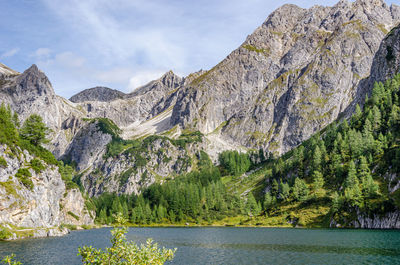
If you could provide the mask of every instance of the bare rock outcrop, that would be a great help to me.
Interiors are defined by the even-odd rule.
[[[391,28],[399,22],[399,8],[394,5],[390,7],[380,0],[359,0],[352,2],[344,0],[332,7],[315,6],[309,9],[305,9],[292,5],[285,5],[273,12],[263,24],[251,34],[241,46],[215,67],[195,79],[180,91],[177,102],[174,107],[171,122],[184,128],[192,128],[207,134],[222,126],[220,137],[223,141],[251,148],[261,147],[266,150],[280,154],[291,149],[339,117],[356,98],[360,92],[357,88],[361,80],[369,76],[372,63],[382,41]]]

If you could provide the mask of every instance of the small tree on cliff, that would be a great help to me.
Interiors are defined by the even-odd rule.
[[[38,146],[49,141],[46,138],[50,130],[43,122],[43,121],[42,117],[36,114],[31,114],[25,121],[20,131],[20,134],[22,138],[30,141],[32,145]]]

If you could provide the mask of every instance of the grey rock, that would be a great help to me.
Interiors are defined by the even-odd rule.
[[[265,22],[249,36],[241,46],[215,67],[195,79],[181,90],[173,110],[171,121],[172,125],[179,125],[183,128],[198,130],[208,135],[222,125],[220,140],[249,148],[262,148],[268,151],[280,154],[291,149],[339,117],[357,97],[357,88],[361,80],[369,76],[373,59],[387,31],[399,22],[399,9],[395,6],[389,7],[382,1],[359,0],[355,2],[340,1],[337,5],[330,7],[315,6],[309,9],[303,9],[294,5],[285,5],[273,12]]]
[[[204,148],[204,142],[196,142],[188,144],[184,147],[172,143],[172,140],[165,137],[159,137],[141,144],[141,146],[130,151],[122,153],[116,157],[112,157],[94,164],[93,170],[82,176],[81,181],[86,191],[92,196],[97,196],[105,192],[115,192],[118,194],[140,194],[143,189],[153,184],[156,180],[161,183],[168,178],[172,178],[177,175],[188,172],[192,169],[194,157],[197,156],[195,152]]]
[[[76,163],[78,171],[82,171],[87,169],[93,165],[98,161],[101,161],[107,149],[107,144],[112,140],[112,136],[104,133],[100,131],[98,127],[97,122],[88,122],[87,124],[83,125],[77,134],[76,134],[63,157],[63,159],[74,162]]]
[[[0,156],[4,158],[7,163],[6,167],[0,169],[0,223],[32,228],[45,228],[47,229],[56,227],[64,223],[69,224],[75,224],[78,220],[73,220],[68,216],[68,212],[73,212],[79,219],[79,224],[93,224],[94,213],[89,212],[85,206],[85,201],[79,190],[67,190],[56,165],[47,165],[43,160],[42,162],[46,167],[42,172],[38,173],[29,168],[29,163],[34,157],[27,152],[17,148],[13,156],[11,149],[5,145],[0,145]],[[29,189],[20,182],[16,176],[19,168],[27,168],[32,175],[33,189]]]
[[[87,101],[94,101],[107,102],[112,101],[117,99],[121,99],[125,97],[125,93],[122,92],[117,90],[112,89],[105,87],[96,87],[84,90],[73,96],[69,99],[72,102],[77,103]]]

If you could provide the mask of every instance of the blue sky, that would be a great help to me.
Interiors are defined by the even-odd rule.
[[[0,61],[14,69],[21,72],[34,63],[47,74],[57,94],[68,98],[81,90],[99,85],[106,86],[126,92],[130,92],[139,86],[159,77],[168,70],[172,70],[177,74],[183,76],[201,69],[208,69],[215,65],[241,44],[249,34],[262,24],[270,13],[284,3],[293,3],[305,8],[317,4],[334,5],[338,0],[313,1],[297,0],[280,1],[264,0],[198,0],[194,1],[180,0],[33,0],[0,0],[1,15],[0,20]],[[398,1],[392,0],[388,4]]]

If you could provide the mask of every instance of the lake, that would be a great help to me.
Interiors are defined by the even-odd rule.
[[[167,264],[326,264],[400,264],[400,231],[392,230],[357,230],[335,229],[301,229],[279,228],[237,228],[233,227],[215,228],[129,228],[128,239],[144,243],[147,238],[152,238],[162,246],[170,248],[178,248],[174,260]],[[63,264],[81,264],[77,252],[78,247],[84,245],[90,245],[103,248],[109,245],[110,233],[110,227],[92,230],[74,231],[63,237],[21,240],[12,242],[0,242],[0,256],[4,256],[14,252],[17,256],[19,261],[26,265]]]

